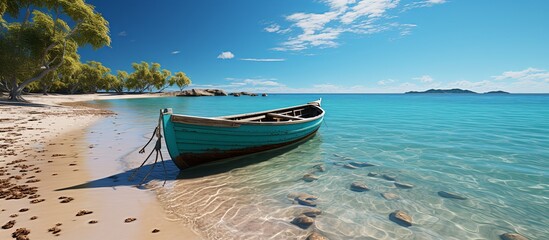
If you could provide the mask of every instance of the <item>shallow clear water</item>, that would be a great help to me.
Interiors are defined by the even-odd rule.
[[[202,168],[186,170],[180,173],[172,163],[168,164],[169,180],[165,187],[160,187],[164,175],[159,166],[152,175],[152,183],[162,203],[175,220],[182,221],[208,238],[233,239],[274,239],[305,238],[313,229],[332,239],[498,239],[501,233],[517,232],[531,239],[542,239],[549,234],[549,104],[549,95],[511,95],[499,96],[477,95],[271,95],[267,97],[216,97],[180,98],[176,97],[99,101],[119,114],[114,121],[108,120],[97,125],[96,130],[116,127],[131,148],[119,161],[126,170],[136,168],[145,157],[135,154],[136,148],[145,142],[155,126],[160,108],[171,107],[175,113],[205,116],[228,115],[301,104],[322,97],[326,112],[325,123],[314,138],[287,152],[261,155],[244,159],[245,164],[234,162]],[[304,192],[318,196],[318,206],[323,212],[309,229],[303,230],[291,224],[291,220],[307,208],[293,202],[287,195],[293,192]],[[413,217],[413,226],[407,228],[390,221],[388,215],[399,208]],[[369,172],[396,175],[397,181],[415,185],[410,189],[396,188],[393,181],[367,176]],[[349,169],[342,166],[350,161],[366,161],[378,166]],[[439,191],[455,192],[467,197],[467,200],[448,199],[438,196]],[[371,191],[355,192],[350,190],[350,184],[355,181],[365,182]],[[320,179],[312,182],[301,181],[302,175],[314,172]],[[400,200],[387,200],[379,194],[387,192],[397,194]],[[315,172],[314,165],[325,165],[326,172]]]

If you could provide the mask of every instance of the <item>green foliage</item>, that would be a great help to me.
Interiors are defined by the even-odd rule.
[[[64,65],[73,65],[80,60],[76,51],[79,46],[90,45],[95,49],[110,45],[108,22],[103,18],[101,14],[97,13],[92,5],[87,4],[82,0],[0,0],[0,49],[2,53],[0,57],[0,85],[3,90],[10,90],[10,97],[14,99],[18,98],[22,90],[30,84],[40,80]],[[18,18],[21,10],[26,10],[26,16],[22,19]],[[14,19],[7,22],[3,15],[8,14]],[[32,9],[32,20],[28,21]],[[71,20],[66,23],[63,19]],[[92,91],[91,87],[85,91]]]
[[[125,71],[119,71],[121,70],[117,71],[117,74],[114,79],[111,79],[111,87],[115,92],[119,93],[123,93],[126,85],[127,80],[129,77],[128,73]]]
[[[79,92],[92,93],[98,90],[115,91],[121,93],[126,89],[140,92],[156,90],[160,91],[175,84],[181,89],[190,84],[190,79],[182,72],[178,72],[172,78],[170,70],[162,69],[160,63],[150,63],[144,62],[132,64],[133,72],[117,71],[116,76],[112,74],[110,69],[95,61],[90,61],[84,64],[80,62],[80,57],[77,51],[80,46],[89,45],[94,49],[110,45],[109,24],[100,13],[96,12],[94,6],[87,4],[82,0],[0,0],[0,91],[10,92],[10,97],[17,99],[23,89],[34,92],[60,92],[75,93]]]
[[[161,65],[158,63],[151,63],[150,65],[146,62],[139,63],[132,63],[132,65],[134,72],[130,74],[126,82],[126,88],[142,93],[147,90],[151,92],[153,89],[153,87],[160,91],[166,88],[170,83],[168,80],[171,75],[171,72],[165,69],[161,69]]]
[[[92,61],[88,61],[86,64],[82,64],[78,73],[76,77],[79,83],[80,90],[85,93],[94,93],[101,88],[106,90],[110,88],[109,83],[110,77],[108,77],[110,74],[110,69],[104,66],[100,62]]]
[[[183,89],[184,88],[192,83],[190,78],[183,72],[176,72],[174,76],[171,78],[170,79],[170,85],[177,85],[180,89],[181,92]]]

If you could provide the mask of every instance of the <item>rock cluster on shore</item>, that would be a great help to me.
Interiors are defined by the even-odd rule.
[[[193,97],[198,96],[235,96],[235,97],[247,95],[248,96],[258,96],[258,94],[257,93],[245,92],[234,92],[227,94],[228,93],[223,90],[219,89],[188,89],[190,90],[185,90],[175,94],[176,96],[181,97],[185,97],[189,96]],[[260,95],[266,97],[267,95],[268,94],[264,93]]]
[[[175,96],[179,96],[177,97],[181,96],[228,96],[228,94],[224,91],[220,89],[191,89],[189,90],[181,91],[180,93]]]
[[[230,93],[229,95],[237,97],[242,96],[250,96],[254,97],[259,95],[255,93],[245,92],[232,92],[234,93]],[[261,96],[266,97],[267,95],[268,94],[265,93],[261,94]]]

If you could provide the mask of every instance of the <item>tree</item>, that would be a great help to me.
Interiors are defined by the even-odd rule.
[[[80,88],[80,82],[78,78],[79,75],[84,64],[78,62],[73,65],[71,65],[70,71],[68,71],[64,74],[62,75],[61,80],[65,85],[66,91],[71,94],[73,94],[77,92]]]
[[[10,99],[22,101],[21,94],[22,90],[30,84],[43,78],[63,65],[72,47],[91,45],[94,49],[110,45],[108,22],[90,5],[81,0],[0,0],[0,50],[1,54],[0,59],[0,88],[10,91]],[[27,10],[23,19],[18,18],[19,13],[23,9]],[[8,23],[4,18],[5,13],[15,21]],[[32,21],[28,21],[32,8]],[[64,19],[71,19],[67,23]]]
[[[118,80],[116,76],[115,76],[109,72],[102,78],[103,85],[104,83],[104,88],[103,88],[107,93],[112,89],[114,89],[114,85],[117,84],[117,80]],[[117,92],[119,91],[114,90]]]
[[[148,79],[152,78],[152,76],[149,69],[149,64],[145,62],[141,62],[140,64],[136,63],[132,63],[132,68],[135,70],[129,76],[129,77],[127,81],[127,88],[132,90],[133,88],[134,92],[138,92],[143,93],[148,86]]]
[[[58,69],[49,73],[43,78],[37,82],[40,86],[41,91],[46,95],[52,88],[56,91],[66,89],[67,84],[63,80],[75,74],[80,68],[80,57],[77,51],[78,46],[73,42],[69,43],[71,44],[67,44],[65,51],[65,55],[63,63]],[[32,88],[30,92],[33,92]],[[33,85],[31,83],[29,86]]]
[[[156,63],[153,63],[152,68],[153,66],[152,73],[152,84],[157,90],[161,92],[166,88],[168,87],[169,83],[168,78],[170,78],[171,74],[172,73],[168,70],[164,69],[160,69],[160,64]],[[148,90],[151,91],[151,89]]]
[[[123,93],[124,89],[124,88],[126,85],[127,80],[129,76],[127,72],[126,71],[122,71],[118,70],[115,79],[111,82],[111,86],[113,90],[118,93]]]
[[[153,87],[160,91],[166,88],[170,83],[168,80],[171,75],[171,72],[165,69],[161,69],[161,65],[158,63],[151,63],[150,65],[146,62],[142,61],[141,63],[131,63],[134,70],[127,79],[126,86],[129,89],[134,89],[134,92],[142,93],[147,90],[152,93]]]
[[[93,61],[89,61],[85,64],[82,64],[78,73],[76,77],[79,84],[79,88],[85,93],[94,93],[100,89],[105,89],[105,90],[109,89],[109,80],[112,80],[112,78],[108,77],[110,74],[110,69],[104,66],[99,62]]]
[[[190,78],[183,72],[176,72],[174,76],[170,78],[170,85],[177,85],[180,89],[181,92],[183,89],[184,88],[192,83]]]

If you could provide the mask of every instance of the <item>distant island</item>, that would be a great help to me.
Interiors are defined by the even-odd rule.
[[[424,91],[413,91],[405,92],[405,94],[479,94],[479,93],[469,90],[459,89],[455,88],[457,89],[431,89]],[[510,94],[509,92],[501,91],[489,91],[481,94]]]
[[[486,92],[483,94],[511,94],[508,92],[502,91],[498,90],[500,91],[492,91]]]

